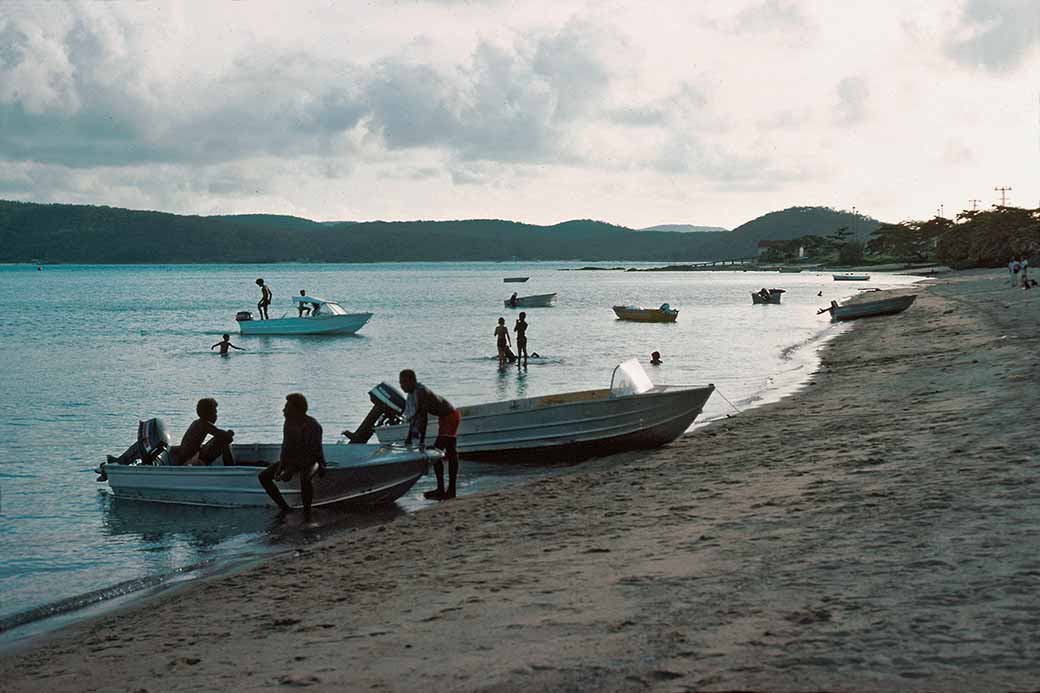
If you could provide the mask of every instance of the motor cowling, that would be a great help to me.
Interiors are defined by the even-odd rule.
[[[384,381],[369,391],[369,397],[373,407],[356,431],[344,431],[350,442],[360,444],[367,443],[374,433],[376,427],[382,425],[391,425],[400,423],[406,404],[406,398],[404,394],[389,382]]]
[[[251,321],[253,319],[251,311],[238,311],[235,318],[237,322]]]
[[[98,468],[99,482],[107,479],[104,469],[105,464],[120,464],[124,465],[139,464],[163,464],[162,456],[169,450],[172,440],[164,421],[158,418],[153,418],[147,420],[139,421],[137,441],[118,457],[108,456],[106,462]]]

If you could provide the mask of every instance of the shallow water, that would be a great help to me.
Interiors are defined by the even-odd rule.
[[[912,283],[910,276],[878,275],[863,285],[833,282],[829,274],[563,272],[579,263],[433,264],[107,267],[47,266],[41,273],[20,265],[0,269],[0,400],[0,631],[29,620],[100,602],[226,561],[266,552],[423,507],[424,480],[393,508],[370,516],[323,511],[319,530],[303,531],[281,525],[265,510],[230,511],[156,506],[113,499],[91,472],[107,453],[118,454],[134,440],[137,420],[161,415],[177,435],[193,419],[195,400],[206,395],[219,399],[221,426],[235,429],[238,441],[279,441],[284,394],[302,390],[328,437],[359,422],[369,408],[367,390],[407,366],[415,369],[423,382],[459,405],[609,385],[612,368],[622,360],[660,350],[665,365],[647,370],[656,383],[717,385],[721,394],[710,399],[701,422],[734,412],[726,398],[739,408],[775,399],[802,383],[815,364],[815,346],[836,330],[815,308],[869,286],[882,288]],[[272,318],[290,309],[288,298],[299,290],[340,301],[348,311],[372,311],[376,316],[354,337],[240,337],[233,319],[236,310],[256,309],[256,276],[263,276],[276,292]],[[513,290],[526,294],[559,292],[556,308],[528,309],[529,348],[545,357],[523,370],[497,368],[493,330],[499,315],[511,326],[516,312],[501,307]],[[533,468],[516,472],[466,463],[462,493],[491,488],[547,472]],[[658,305],[664,301],[681,310],[675,325],[617,322],[610,308],[614,304]],[[749,292],[764,286],[786,287],[783,306],[751,306]],[[226,330],[244,351],[222,357],[208,349]],[[502,284],[502,276],[531,275],[526,284]]]

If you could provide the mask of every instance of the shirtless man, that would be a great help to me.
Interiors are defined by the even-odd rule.
[[[446,489],[444,483],[444,463],[439,460],[434,463],[434,469],[437,480],[437,490],[425,492],[424,497],[436,500],[447,500],[456,498],[459,464],[456,439],[461,417],[460,413],[450,402],[434,393],[418,381],[415,372],[409,368],[399,373],[399,384],[408,395],[404,414],[409,423],[409,429],[405,441],[405,445],[410,445],[413,439],[417,437],[420,449],[424,449],[428,417],[431,414],[438,416],[438,435],[432,447],[443,451],[448,463],[449,482]]]
[[[223,430],[216,427],[218,402],[211,398],[204,398],[197,402],[196,410],[198,417],[188,428],[183,436],[176,455],[177,465],[200,466],[208,465],[221,456],[224,466],[233,466],[235,462],[230,446],[234,437],[234,430]],[[208,442],[204,442],[207,435],[212,436]]]
[[[282,512],[290,512],[290,507],[275,484],[275,480],[289,481],[298,473],[305,519],[310,520],[313,497],[313,478],[325,476],[326,464],[322,444],[322,427],[315,419],[307,414],[308,402],[300,392],[287,395],[283,411],[285,419],[281,452],[279,461],[260,472],[258,478],[262,486]]]
[[[523,356],[523,366],[526,367],[528,358],[526,330],[528,326],[525,312],[520,312],[519,317],[516,321],[514,328],[516,335],[516,342],[517,350],[516,355],[518,370],[521,365],[520,360]]]
[[[269,319],[267,307],[272,303],[273,294],[268,285],[267,286],[262,278],[258,278],[255,283],[260,287],[262,292],[261,299],[258,303],[257,306],[260,317],[260,319],[265,320]]]
[[[225,356],[229,355],[229,348],[240,350],[244,350],[246,349],[233,345],[230,341],[230,335],[226,333],[222,335],[222,341],[219,342],[211,346],[211,351],[215,348],[220,347],[220,355]]]

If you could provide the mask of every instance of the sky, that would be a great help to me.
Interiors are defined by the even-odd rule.
[[[598,219],[637,228],[670,222],[732,227],[769,211],[803,204],[852,209],[888,221],[923,218],[1000,201],[996,187],[1009,186],[1008,204],[1040,206],[1040,0],[800,0],[700,1],[436,0],[345,2],[24,3],[0,1],[0,199],[96,204],[194,214],[263,212],[327,220],[504,218],[546,225],[574,218]]]

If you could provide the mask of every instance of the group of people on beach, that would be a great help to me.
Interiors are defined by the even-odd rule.
[[[299,477],[304,516],[310,518],[314,492],[314,480],[325,475],[327,468],[322,441],[323,430],[319,422],[308,414],[308,402],[302,393],[290,393],[286,397],[283,409],[284,422],[282,445],[278,461],[259,472],[258,481],[283,513],[292,511],[275,482],[286,482]],[[403,369],[399,375],[399,384],[407,394],[404,416],[409,425],[405,446],[416,440],[421,451],[425,449],[428,420],[431,415],[438,417],[439,431],[432,447],[442,451],[447,464],[448,477],[446,485],[444,464],[440,459],[433,464],[438,486],[423,495],[429,500],[449,500],[456,497],[459,469],[456,439],[461,418],[460,412],[450,402],[419,382],[413,369]],[[197,402],[195,419],[185,432],[171,461],[174,465],[205,466],[220,460],[224,466],[236,465],[232,446],[235,432],[217,428],[218,402],[212,398],[204,398]]]
[[[1017,288],[1019,285],[1025,289],[1029,289],[1034,286],[1037,286],[1037,282],[1029,278],[1028,273],[1029,263],[1027,258],[1023,256],[1021,259],[1012,257],[1008,264],[1010,283],[1012,288]]]

